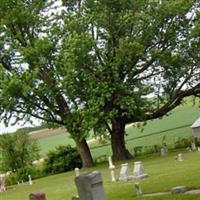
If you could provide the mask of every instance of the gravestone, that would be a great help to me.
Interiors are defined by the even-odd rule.
[[[175,159],[178,161],[183,161],[183,158],[181,153],[177,155]]]
[[[129,176],[128,175],[128,180],[140,180],[145,178],[148,177],[148,174],[144,172],[144,168],[142,162],[140,161],[136,162],[134,162],[133,175]]]
[[[2,192],[6,191],[6,185],[5,181],[6,177],[5,174],[1,174],[0,177],[0,192]]]
[[[79,200],[105,200],[105,198],[103,186],[102,180],[100,172],[96,171],[94,171],[94,172],[86,174],[82,174],[78,176],[75,178],[75,182],[78,192]]]
[[[126,164],[121,164],[121,167],[119,180],[122,181],[127,181],[128,179],[128,163],[124,163]]]
[[[113,165],[111,156],[109,156],[108,159],[109,163],[109,167],[111,178],[112,181],[116,181],[115,177],[115,173],[114,172],[115,166]]]
[[[196,149],[196,144],[193,142],[192,141],[191,146],[192,151],[195,151]]]
[[[190,153],[192,151],[191,148],[192,147],[187,147],[186,150],[188,150]]]
[[[148,177],[148,174],[144,172],[144,168],[142,162],[140,161],[136,162],[134,164],[133,174],[132,178],[135,179],[142,179]]]
[[[142,195],[142,191],[139,183],[135,183],[135,187],[136,195],[138,196]]]
[[[29,183],[29,185],[32,185],[33,184],[32,181],[31,175],[28,175]]]
[[[41,192],[32,192],[34,193],[30,193],[29,196],[29,200],[46,200],[46,196],[45,193]]]
[[[75,171],[75,175],[76,177],[80,175],[80,171],[79,168],[75,168],[74,171]]]
[[[188,190],[186,186],[179,186],[172,188],[171,191],[172,194],[183,193],[187,191]]]
[[[141,161],[137,161],[139,162],[135,162],[134,165],[133,174],[132,176],[128,176],[128,180],[138,181],[135,184],[135,191],[137,195],[138,196],[142,195],[142,189],[141,191],[140,181],[149,176],[147,175],[149,174],[145,173],[143,165]]]
[[[167,153],[165,148],[163,146],[160,151],[161,156],[165,156]]]

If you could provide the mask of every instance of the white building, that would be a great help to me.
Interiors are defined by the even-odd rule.
[[[192,124],[191,129],[192,127],[192,133],[194,137],[200,137],[200,118],[199,118]]]

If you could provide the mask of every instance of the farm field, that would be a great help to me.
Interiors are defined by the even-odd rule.
[[[199,171],[200,161],[200,152],[182,152],[184,160],[183,162],[179,162],[174,159],[174,156],[179,152],[173,152],[165,157],[161,157],[157,155],[152,155],[141,158],[136,158],[143,161],[145,170],[149,175],[148,179],[143,180],[141,184],[143,193],[148,193],[169,191],[173,187],[180,185],[184,185],[191,189],[200,188],[200,175]],[[0,194],[0,200],[24,200],[28,199],[28,193],[35,191],[42,191],[46,193],[48,200],[71,200],[73,196],[77,194],[74,182],[74,177],[75,175],[73,171],[64,173],[43,178],[35,180],[33,185],[31,186],[26,183],[22,185],[16,185],[10,186],[6,192]],[[134,184],[132,181],[124,182],[116,181],[118,182],[111,182],[108,168],[107,164],[100,164],[93,168],[86,169],[82,169],[80,173],[86,172],[90,172],[96,170],[100,171],[102,175],[104,188],[105,190],[107,200],[138,200],[136,199],[145,200],[200,200],[200,195],[168,195],[157,197],[136,197],[134,189]],[[115,173],[117,178],[119,177],[120,164],[119,162],[114,164],[116,165],[116,169]],[[135,160],[129,161],[129,174],[133,173],[132,172],[133,164]]]
[[[186,138],[191,137],[192,133],[190,126],[200,115],[200,109],[197,104],[194,107],[190,99],[185,104],[178,107],[172,111],[169,115],[162,118],[163,119],[158,119],[150,121],[149,120],[145,126],[138,127],[132,125],[128,125],[126,129],[127,136],[126,137],[127,146],[131,151],[134,147],[138,146],[161,145],[163,141],[169,145],[173,144],[180,138]],[[50,150],[54,148],[59,145],[65,145],[69,144],[74,145],[73,141],[67,133],[63,133],[61,134],[55,135],[47,137],[39,138],[39,142],[41,149],[41,155],[44,156]],[[111,154],[111,148],[108,142],[107,145],[103,145],[97,142],[90,143],[91,151],[94,157],[97,157],[101,155],[107,155]]]

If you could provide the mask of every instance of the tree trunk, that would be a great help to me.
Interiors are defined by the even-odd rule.
[[[75,141],[76,143],[77,148],[80,154],[83,166],[84,167],[89,167],[93,166],[93,161],[91,153],[87,143],[85,139],[81,139],[83,140],[77,140]]]
[[[126,149],[125,142],[125,123],[120,119],[113,119],[112,122],[111,140],[112,151],[113,155],[113,160],[125,160],[133,158],[133,157],[130,152]]]

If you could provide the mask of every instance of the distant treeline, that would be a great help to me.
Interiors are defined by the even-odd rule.
[[[46,124],[42,124],[42,125],[31,127],[25,127],[17,129],[16,133],[17,132],[21,132],[28,133],[33,131],[37,131],[43,129],[48,128],[48,125]]]

